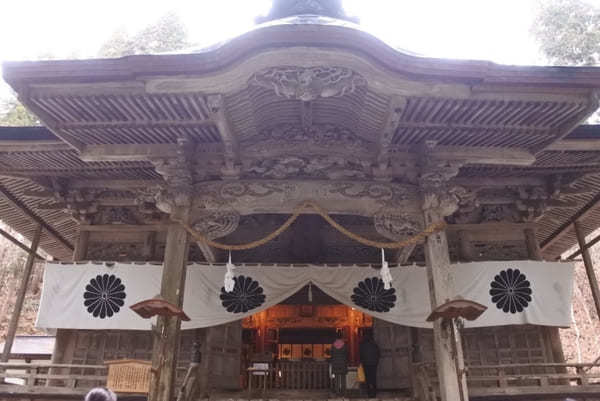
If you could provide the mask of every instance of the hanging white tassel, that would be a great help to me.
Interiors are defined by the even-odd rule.
[[[226,270],[227,268],[224,278],[224,288],[226,292],[232,292],[235,286],[234,274],[233,270],[235,269],[235,265],[232,263],[231,256],[231,252],[229,252],[229,259],[226,265]]]
[[[308,292],[308,302],[311,303],[313,302],[312,284],[311,282],[310,282],[309,281]]]
[[[384,289],[387,290],[391,288],[392,278],[391,273],[389,269],[388,263],[385,259],[385,254],[384,249],[381,249],[382,255],[382,266],[380,271],[380,275],[382,280],[384,284]]]

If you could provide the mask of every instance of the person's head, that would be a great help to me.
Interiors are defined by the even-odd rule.
[[[114,392],[106,388],[100,387],[93,389],[89,391],[85,397],[84,401],[117,401],[117,397]]]

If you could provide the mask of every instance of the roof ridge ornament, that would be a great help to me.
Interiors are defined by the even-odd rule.
[[[266,16],[259,16],[254,20],[258,24],[283,18],[302,15],[316,15],[344,20],[355,23],[359,23],[358,17],[351,17],[346,14],[343,8],[341,0],[273,0],[272,8]]]

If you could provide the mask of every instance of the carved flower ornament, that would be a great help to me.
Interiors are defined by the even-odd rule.
[[[497,308],[502,310],[506,313],[511,313],[522,312],[532,300],[532,291],[530,283],[526,278],[526,276],[517,269],[509,269],[500,272],[491,283],[490,294],[492,302],[496,304]]]
[[[124,299],[126,298],[125,287],[121,280],[114,275],[104,274],[91,279],[89,283],[85,286],[85,291],[83,295],[84,301],[84,305],[89,313],[96,318],[109,318],[120,311],[120,309],[124,304]]]
[[[220,298],[222,301],[222,305],[229,313],[245,313],[260,306],[265,302],[266,296],[263,292],[263,288],[259,285],[258,281],[254,280],[250,277],[241,276],[234,277],[235,285],[231,292],[226,292],[224,287],[221,288],[221,293]]]
[[[368,278],[358,283],[357,287],[354,288],[351,298],[355,305],[371,311],[380,312],[389,312],[395,305],[396,299],[395,290],[394,288],[384,289],[384,284],[382,280],[376,276],[372,278]]]

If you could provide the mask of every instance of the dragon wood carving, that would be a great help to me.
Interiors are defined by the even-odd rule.
[[[273,90],[278,96],[290,99],[305,101],[311,101],[319,98],[340,97],[354,92],[357,88],[366,86],[367,82],[361,75],[345,67],[323,66],[306,68],[291,66],[283,66],[265,69],[253,75],[248,84]]]

